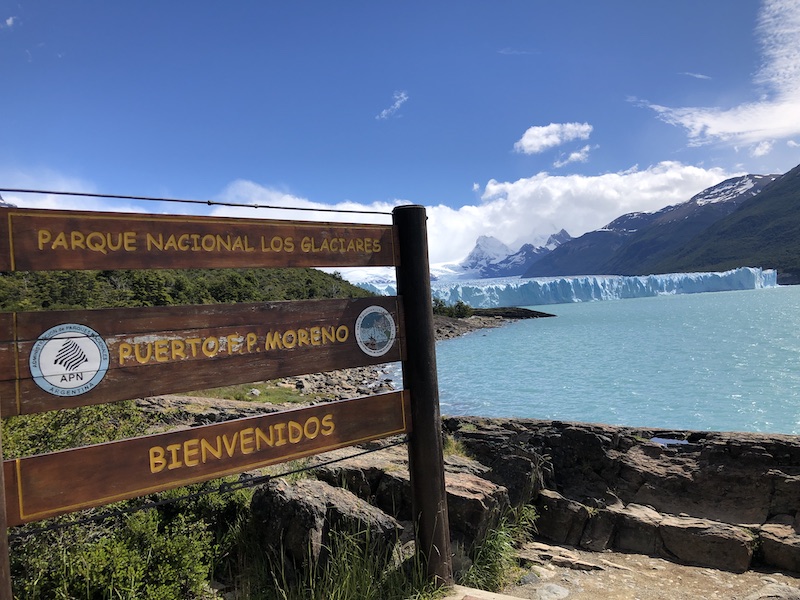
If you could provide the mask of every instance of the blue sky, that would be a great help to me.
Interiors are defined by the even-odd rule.
[[[480,234],[494,235],[511,246],[541,239],[562,228],[577,236],[632,210],[650,211],[679,202],[728,177],[743,173],[782,173],[800,163],[800,6],[793,0],[562,1],[442,2],[192,2],[0,1],[0,186],[297,206],[359,208],[390,211],[399,202],[428,206],[432,263],[462,259]],[[5,199],[21,206],[184,212],[184,206],[3,193]],[[295,212],[216,208],[204,211],[241,216],[299,218]]]

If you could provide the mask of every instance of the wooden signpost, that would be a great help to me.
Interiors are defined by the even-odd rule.
[[[351,367],[403,361],[403,390],[173,432],[4,461],[0,475],[0,600],[12,600],[6,528],[79,510],[225,476],[400,433],[407,433],[417,545],[430,576],[446,584],[453,583],[445,490],[424,207],[406,206],[394,210],[394,225],[350,224],[0,208],[0,270],[283,267],[336,266],[396,266],[399,297],[74,311],[0,313],[0,414],[4,417]]]

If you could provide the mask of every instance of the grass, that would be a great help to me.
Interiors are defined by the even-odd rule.
[[[514,580],[520,571],[515,551],[519,545],[530,540],[537,514],[533,506],[527,505],[508,513],[494,529],[490,530],[483,542],[476,546],[472,554],[472,565],[459,577],[459,584],[493,592],[498,591]]]
[[[309,400],[294,388],[282,386],[272,381],[233,385],[198,391],[188,392],[186,395],[212,398],[259,402],[273,404],[300,403],[306,402]],[[257,390],[259,394],[253,394],[252,390]]]

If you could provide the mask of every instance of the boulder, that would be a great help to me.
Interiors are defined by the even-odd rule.
[[[557,492],[550,490],[541,490],[536,503],[536,507],[539,517],[536,523],[536,528],[539,535],[546,539],[556,543],[577,546],[581,541],[585,525],[589,516],[589,510],[583,504],[566,498]]]
[[[666,516],[659,522],[659,530],[667,556],[683,563],[710,567],[740,573],[748,570],[752,561],[755,536],[747,529],[727,524],[689,517]]]
[[[631,503],[624,508],[612,507],[607,510],[615,515],[616,530],[613,547],[618,550],[655,556],[660,554],[662,544],[658,529],[659,525],[663,519],[662,515],[650,507]]]
[[[800,573],[800,536],[792,525],[776,523],[769,523],[761,526],[759,531],[760,545],[758,558],[764,565],[784,570]]]
[[[283,480],[274,480],[256,490],[250,505],[254,522],[262,538],[280,547],[288,558],[296,564],[306,564],[326,559],[331,546],[331,532],[338,531],[349,534],[373,551],[382,552],[392,547],[399,538],[402,528],[398,521],[344,489],[333,487],[319,480],[307,479],[290,484]]]

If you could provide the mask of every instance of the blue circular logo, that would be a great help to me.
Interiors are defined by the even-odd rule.
[[[46,392],[58,396],[76,396],[88,392],[100,383],[108,370],[109,362],[109,353],[107,345],[100,335],[91,328],[78,324],[62,324],[51,328],[40,335],[32,349],[29,361],[29,367],[35,383]]]
[[[355,329],[356,339],[361,350],[368,355],[375,357],[380,357],[387,353],[392,347],[396,338],[396,325],[392,316],[387,310],[379,306],[370,306],[362,312],[356,320]]]

